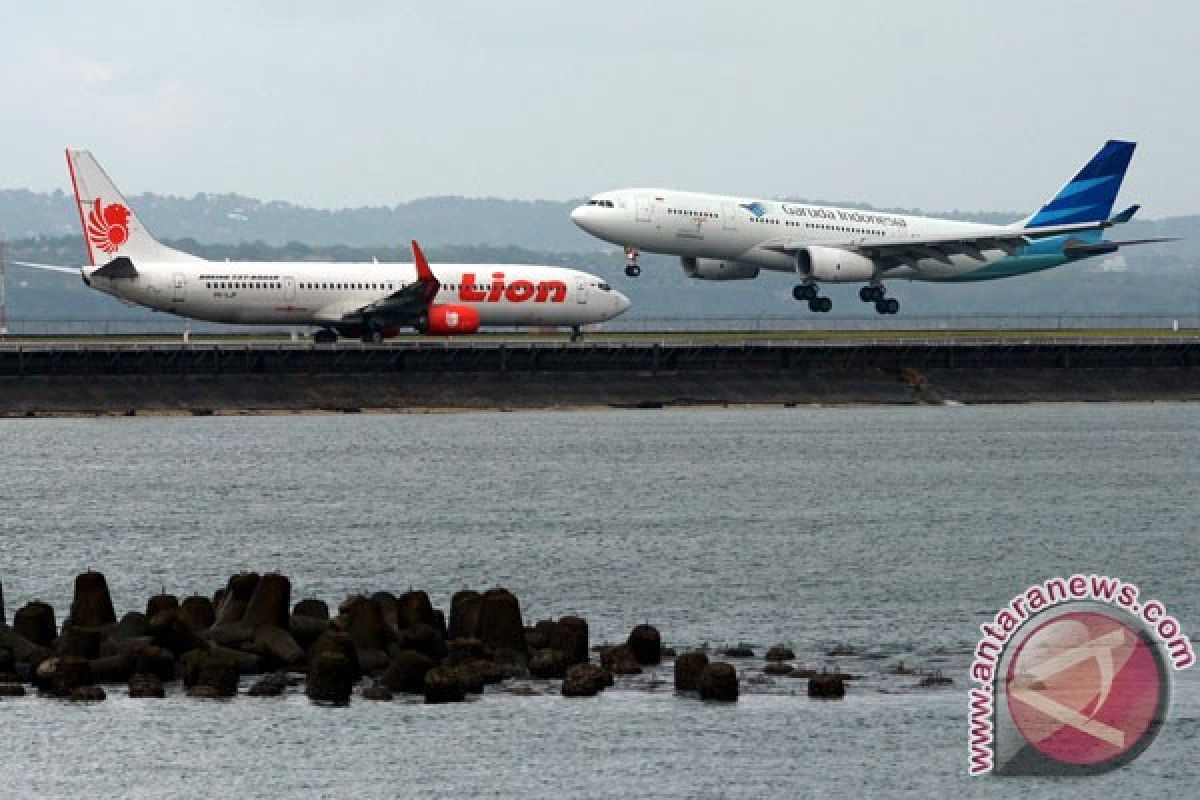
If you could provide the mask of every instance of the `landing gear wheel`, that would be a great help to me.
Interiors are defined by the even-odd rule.
[[[639,252],[637,248],[632,246],[627,246],[623,248],[626,259],[625,275],[629,277],[638,277],[640,274],[640,268],[637,263]]]
[[[809,307],[811,311],[821,313],[829,312],[832,308],[832,300],[828,297],[815,296],[808,300]]]
[[[372,330],[367,338],[370,343],[379,344],[383,342],[384,338],[382,330]]]
[[[328,329],[323,329],[316,332],[313,336],[313,342],[316,344],[332,344],[336,343],[338,336],[335,331]]]
[[[894,298],[887,298],[880,301],[885,307],[885,314],[893,315],[897,313],[899,308],[899,302]]]
[[[808,284],[799,284],[794,287],[792,293],[794,298],[798,301],[813,301],[817,296],[817,291],[815,286]]]
[[[866,286],[861,288],[859,293],[860,299],[864,302],[869,302],[879,303],[884,301],[886,292],[884,286]]]

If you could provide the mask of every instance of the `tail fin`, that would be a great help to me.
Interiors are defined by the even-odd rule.
[[[194,256],[166,247],[153,238],[110,179],[89,151],[67,149],[66,156],[90,261],[93,266],[106,263],[118,257],[125,256],[135,262],[201,260]]]
[[[1108,219],[1136,146],[1134,142],[1109,140],[1093,158],[1079,171],[1077,175],[1037,212],[1022,223],[1024,227],[1038,227],[1103,221]]]

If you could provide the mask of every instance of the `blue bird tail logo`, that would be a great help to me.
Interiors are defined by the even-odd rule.
[[[1132,157],[1136,145],[1132,142],[1110,140],[1078,173],[1071,181],[1026,222],[1028,227],[1075,224],[1101,221],[1108,218]]]
[[[756,201],[750,203],[740,204],[740,207],[746,210],[757,218],[766,215],[766,209],[761,202]]]

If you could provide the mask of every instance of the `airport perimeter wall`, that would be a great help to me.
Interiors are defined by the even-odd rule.
[[[197,414],[249,412],[608,407],[639,407],[768,404],[798,405],[1200,400],[1200,337],[1047,340],[763,341],[717,342],[660,341],[546,342],[518,341],[406,342],[380,345],[261,343],[170,345],[89,343],[0,346],[0,415],[168,413]]]

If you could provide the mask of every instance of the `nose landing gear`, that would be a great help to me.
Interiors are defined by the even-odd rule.
[[[642,273],[637,261],[640,252],[634,247],[628,245],[624,250],[626,258],[625,274],[629,277],[637,277]]]
[[[874,303],[877,313],[885,315],[893,315],[898,312],[899,304],[895,298],[886,298],[886,288],[881,285],[869,285],[861,288],[859,294],[861,301],[868,303]]]

